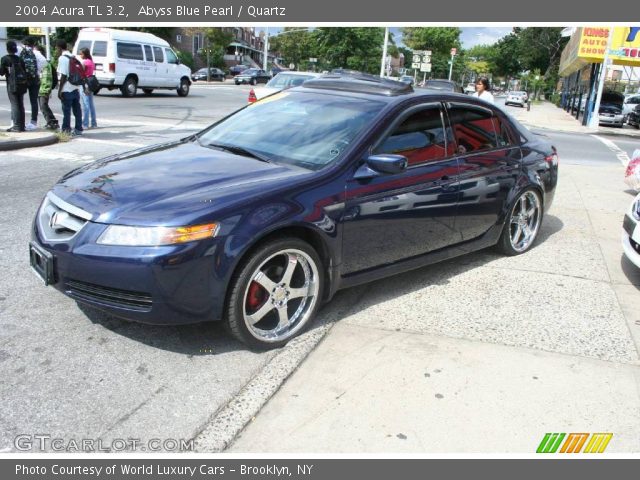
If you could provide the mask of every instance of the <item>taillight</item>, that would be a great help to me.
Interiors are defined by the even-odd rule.
[[[109,63],[109,73],[115,73],[116,71],[116,64],[114,63]]]
[[[248,96],[248,101],[249,103],[253,103],[257,101],[257,97],[256,97],[254,89],[251,89]]]

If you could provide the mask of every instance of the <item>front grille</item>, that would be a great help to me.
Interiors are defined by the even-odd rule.
[[[67,293],[81,300],[83,299],[105,305],[142,311],[150,311],[152,307],[152,299],[150,294],[142,292],[137,292],[111,288],[74,280],[66,280]]]
[[[51,193],[49,193],[43,202],[38,213],[38,219],[39,229],[44,239],[50,242],[56,242],[67,241],[77,234],[91,218],[91,214],[69,204],[60,199]]]

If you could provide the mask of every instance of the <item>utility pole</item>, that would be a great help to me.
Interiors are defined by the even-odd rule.
[[[263,69],[265,72],[267,71],[268,55],[269,30],[268,26],[267,28],[266,26],[265,31],[266,32],[264,44],[263,61]]]
[[[598,83],[598,89],[593,110],[590,117],[588,125],[591,128],[598,128],[599,124],[599,109],[603,91],[606,72],[608,66],[609,56],[609,49],[610,51],[613,35],[614,27],[610,25],[607,43],[599,76]]]
[[[457,47],[456,49],[455,47],[451,49],[451,54],[450,67],[449,71],[448,80],[450,81],[452,77],[452,70],[453,66],[454,58],[457,52]]]
[[[385,36],[381,63],[380,76],[381,78],[385,76],[386,65],[387,49],[389,32],[389,28],[385,26]]]

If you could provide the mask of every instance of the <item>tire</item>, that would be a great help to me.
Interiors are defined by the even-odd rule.
[[[126,78],[124,83],[121,88],[122,95],[125,97],[132,97],[136,95],[137,89],[137,80],[132,76]]]
[[[540,195],[535,189],[528,189],[520,193],[511,207],[500,238],[497,245],[498,250],[502,253],[508,256],[513,256],[522,254],[529,250],[535,241],[537,237],[543,214],[542,203]]]
[[[154,89],[149,88],[145,88],[144,90],[143,88],[143,93],[146,95],[151,95]]]
[[[243,260],[232,280],[225,310],[228,330],[235,338],[253,348],[264,349],[281,347],[308,327],[320,306],[323,290],[324,273],[321,261],[316,251],[307,243],[297,238],[278,238],[261,245]]]
[[[250,82],[251,85],[254,86],[258,83],[257,82],[255,78],[252,78]]]
[[[184,97],[188,96],[190,88],[190,84],[188,80],[185,78],[183,78],[180,83],[180,85],[177,90],[177,92],[178,96],[183,97]]]

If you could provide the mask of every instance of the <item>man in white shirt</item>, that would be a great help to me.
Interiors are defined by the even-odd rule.
[[[479,98],[489,103],[494,104],[494,97],[490,92],[490,88],[489,81],[487,77],[480,77],[476,82],[476,92],[472,96]]]
[[[56,49],[59,53],[58,66],[58,72],[60,75],[58,90],[58,97],[61,101],[63,114],[62,131],[73,136],[78,136],[82,134],[82,113],[80,103],[80,86],[69,83],[70,67],[70,63],[74,58],[68,50],[66,41],[59,38],[56,42]],[[73,131],[71,129],[71,112],[73,112],[75,122],[75,127]]]

